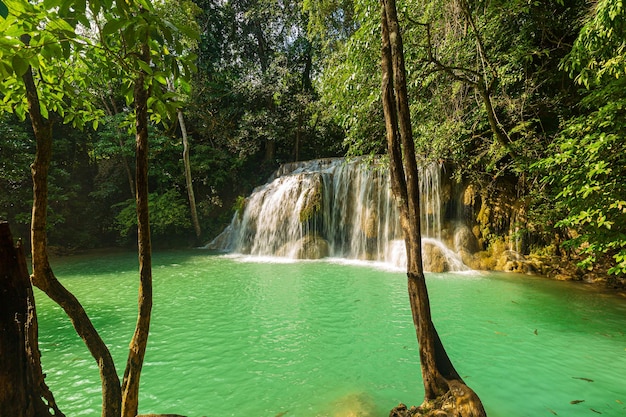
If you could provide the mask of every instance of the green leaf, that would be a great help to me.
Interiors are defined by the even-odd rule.
[[[74,35],[74,28],[66,20],[62,19],[58,18],[60,19],[54,19],[48,23],[48,29],[52,30],[53,31],[60,31],[67,35]]]
[[[163,85],[167,85],[167,80],[163,73],[155,73],[154,76],[155,80],[161,84]]]
[[[44,119],[48,119],[49,117],[49,113],[46,104],[42,101],[40,101],[40,111],[41,115]]]
[[[2,18],[6,18],[8,15],[8,9],[7,7],[2,0],[0,0],[0,15]]]
[[[151,75],[153,73],[153,69],[151,68],[149,64],[142,60],[137,60],[137,63],[142,70],[146,73]]]
[[[25,119],[26,111],[26,107],[24,103],[19,103],[14,107],[15,113],[18,117],[20,121],[24,121]]]
[[[125,26],[126,22],[125,20],[121,19],[117,19],[115,20],[111,20],[106,23],[102,30],[102,37],[106,37],[114,33],[118,32],[121,28]]]
[[[18,55],[14,55],[12,59],[12,64],[13,70],[18,77],[22,77],[27,71],[29,68],[29,64],[27,60]]]

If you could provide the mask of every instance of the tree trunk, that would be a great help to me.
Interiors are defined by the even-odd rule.
[[[273,139],[265,139],[265,151],[263,161],[263,163],[271,166],[274,162],[275,161],[276,149],[276,141]]]
[[[46,232],[48,197],[48,185],[47,181],[52,152],[52,124],[41,116],[39,98],[30,67],[23,77],[26,91],[29,112],[36,142],[36,150],[35,159],[31,167],[33,183],[33,202],[31,228],[32,264],[33,272],[31,278],[32,282],[63,309],[70,319],[77,333],[85,343],[98,365],[102,384],[102,395],[103,399],[102,412],[102,417],[116,417],[120,415],[121,393],[119,379],[110,352],[100,337],[78,300],[56,279],[49,264],[47,248],[47,236]],[[24,42],[28,44],[28,39],[24,37]]]
[[[303,118],[302,109],[299,109],[298,112],[296,133],[294,143],[293,159],[295,162],[299,161],[300,155],[300,151],[303,126]]]
[[[382,48],[382,94],[391,174],[392,190],[398,201],[407,252],[407,266],[408,290],[412,314],[418,341],[423,383],[425,392],[424,406],[431,406],[438,400],[441,408],[441,402],[449,393],[457,416],[468,417],[481,417],[486,415],[481,403],[475,393],[466,386],[454,368],[443,346],[432,321],[428,295],[423,269],[421,254],[420,203],[418,170],[411,127],[402,40],[397,17],[395,0],[381,0]]]
[[[127,417],[135,417],[138,412],[138,400],[140,377],[147,346],[151,315],[152,303],[152,284],[151,245],[148,202],[148,107],[147,103],[151,92],[144,86],[145,80],[145,73],[141,72],[135,83],[134,91],[136,134],[136,198],[138,225],[138,250],[140,281],[138,303],[139,312],[134,334],[130,344],[130,349],[122,386],[122,416]],[[150,50],[146,41],[142,46],[142,58],[149,66],[150,60]]]
[[[516,156],[512,148],[512,144],[510,139],[498,120],[496,112],[493,106],[491,94],[487,87],[486,87],[484,79],[481,78],[476,85],[476,87],[483,102],[491,130],[499,144],[506,149],[507,153],[515,160]]]
[[[123,142],[121,137],[122,133],[121,129],[117,128],[118,138],[118,142],[120,149],[120,157],[125,170],[129,186],[131,196],[136,196],[135,187],[135,182],[133,177],[131,168],[125,155],[124,154],[124,149]]]
[[[54,397],[45,383],[41,365],[38,343],[38,326],[34,299],[23,248],[20,244],[15,247],[8,223],[0,221],[0,416],[31,417],[64,416],[55,403]]]
[[[201,237],[201,229],[198,216],[194,190],[193,185],[189,154],[189,145],[186,126],[182,112],[179,108],[177,112],[179,122],[181,130],[183,145],[183,160],[186,184],[192,219],[197,240],[199,241]]]

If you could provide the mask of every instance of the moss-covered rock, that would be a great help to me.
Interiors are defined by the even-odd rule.
[[[311,235],[307,235],[295,242],[291,247],[291,252],[296,259],[320,259],[329,256],[329,242],[315,234]]]
[[[430,243],[424,243],[422,247],[423,267],[425,271],[437,273],[444,272],[448,271],[449,269],[447,258],[438,246]]]
[[[323,194],[322,190],[323,186],[321,175],[315,175],[313,182],[313,186],[309,188],[303,198],[303,203],[299,215],[300,222],[305,222],[312,219],[321,211]]]

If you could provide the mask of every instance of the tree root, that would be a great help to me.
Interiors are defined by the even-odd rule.
[[[445,394],[432,400],[425,400],[419,407],[413,406],[409,408],[404,404],[400,404],[391,410],[389,417],[486,417],[486,413],[478,397],[473,390],[463,383],[456,380],[448,380],[449,390]]]

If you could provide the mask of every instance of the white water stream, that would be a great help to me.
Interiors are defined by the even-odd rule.
[[[388,170],[381,165],[341,159],[326,159],[283,165],[266,184],[256,189],[247,199],[243,213],[236,213],[229,227],[207,246],[212,249],[259,256],[276,256],[301,259],[313,259],[331,257],[382,262],[401,267],[407,262],[397,206],[390,189]],[[442,218],[441,166],[430,164],[420,169],[421,216],[425,270],[431,266],[440,271],[452,271],[467,270],[460,257],[441,240]]]

